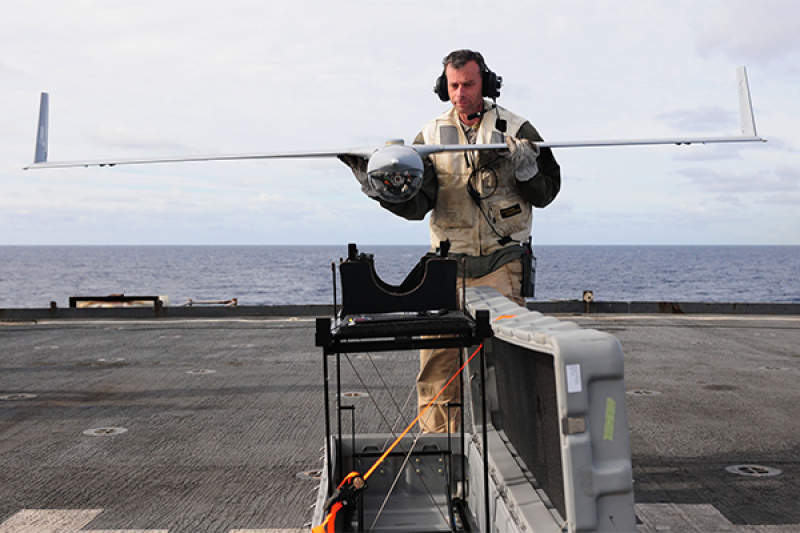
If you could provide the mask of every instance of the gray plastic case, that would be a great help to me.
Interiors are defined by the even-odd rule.
[[[570,532],[636,532],[636,526],[622,349],[618,340],[609,334],[593,330],[522,308],[488,287],[466,288],[466,307],[471,313],[483,309],[490,311],[495,338],[491,341],[488,391],[490,420],[504,422],[506,427],[499,429],[493,424],[489,426],[489,456],[492,479],[490,483],[494,498],[493,521],[499,531],[513,531],[512,522],[520,529],[537,532],[553,530],[543,519],[542,504],[549,510],[554,524]],[[520,415],[514,412],[523,406],[503,405],[503,384],[496,381],[512,351],[517,358],[551,362],[554,380],[554,400],[558,421],[552,420],[545,401],[543,424],[558,428],[550,438],[558,444],[550,447],[548,463],[560,462],[562,479],[542,484],[531,473],[547,466],[526,463],[522,448],[530,448],[530,443],[515,435],[525,434],[525,428],[511,427],[510,422],[519,425],[528,416],[533,420],[533,413]],[[482,515],[473,492],[480,484],[476,478],[482,461],[480,455],[469,449],[471,509]],[[476,423],[481,424],[480,405],[473,403]],[[479,445],[480,431],[475,427],[473,444]],[[531,458],[542,453],[527,453],[529,462],[537,462]],[[475,399],[476,384],[474,378],[471,387]],[[539,394],[532,390],[525,397]]]

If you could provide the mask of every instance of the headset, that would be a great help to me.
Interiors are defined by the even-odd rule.
[[[482,96],[488,98],[495,99],[500,96],[500,89],[504,80],[484,65],[482,73]],[[448,84],[445,67],[442,73],[437,79],[433,90],[438,96],[443,103],[449,101]]]

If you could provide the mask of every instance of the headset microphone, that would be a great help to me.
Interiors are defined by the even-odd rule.
[[[499,111],[495,126],[498,131],[505,133],[507,129],[507,124],[506,120],[499,118]],[[467,120],[471,120],[482,117],[488,110],[480,110],[467,116]],[[497,108],[497,104],[493,104],[489,110]]]

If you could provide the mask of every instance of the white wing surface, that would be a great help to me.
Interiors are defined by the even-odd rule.
[[[52,162],[47,160],[48,146],[49,99],[47,94],[42,92],[34,163],[22,168],[29,169],[102,166],[210,161],[228,161],[266,159],[335,157],[343,155],[357,156],[368,159],[380,148],[372,147],[337,150],[331,150],[267,153],[222,154],[145,158],[121,159],[112,158],[97,160]],[[747,76],[745,67],[740,67],[737,71],[737,83],[740,111],[741,135],[643,139],[613,140],[549,141],[536,143],[541,147],[556,148],[661,145],[680,145],[722,143],[767,142],[757,135]],[[469,145],[411,145],[422,157],[439,152],[459,151],[504,150],[507,145],[503,144]],[[390,141],[390,143],[400,143],[403,141]]]

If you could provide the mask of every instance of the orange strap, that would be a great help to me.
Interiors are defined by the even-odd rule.
[[[348,474],[342,481],[337,488],[341,488],[350,480],[356,477],[359,477],[360,475],[357,471],[353,471]]]
[[[335,518],[336,514],[343,506],[341,502],[336,502],[331,508],[329,513],[321,524],[311,529],[312,533],[334,533],[335,523]],[[338,486],[337,488],[341,489],[346,483],[356,477],[360,476],[359,472],[353,471],[346,476]]]
[[[325,517],[327,518],[319,525],[312,528],[311,531],[313,533],[325,533],[325,527],[328,521],[329,517]]]
[[[381,456],[375,463],[366,473],[363,477],[365,481],[367,480],[376,469],[399,443],[402,438],[403,438],[428,410],[444,391],[462,371],[475,355],[484,347],[482,343],[475,351],[442,388],[430,401],[411,423],[385,452]]]
[[[336,533],[336,516],[338,512],[342,509],[343,505],[341,502],[337,502],[337,503],[333,505],[331,511],[326,520],[327,524],[327,533]]]

